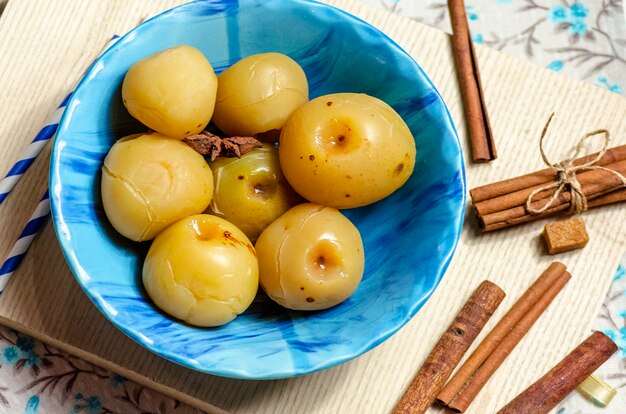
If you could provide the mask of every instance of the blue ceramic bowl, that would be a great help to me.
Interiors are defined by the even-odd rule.
[[[58,131],[52,155],[50,184],[53,219],[60,245],[77,280],[91,300],[110,321],[130,337],[155,353],[190,368],[221,376],[252,379],[283,378],[317,371],[356,357],[385,340],[415,315],[439,283],[453,254],[462,224],[465,199],[464,169],[458,140],[449,112],[436,89],[417,64],[401,48],[376,29],[346,13],[322,4],[304,0],[215,0],[190,3],[161,14],[128,33],[95,62],[70,99]],[[309,79],[311,97],[334,92],[364,92],[384,100],[396,109],[410,127],[417,145],[416,167],[409,181],[390,197],[367,207],[343,211],[361,232],[366,258],[364,279],[352,297],[333,309],[312,313],[291,312],[273,304],[262,292],[246,312],[228,325],[213,329],[197,329],[165,316],[152,305],[142,288],[140,273],[147,244],[136,244],[124,239],[111,228],[103,212],[99,187],[101,162],[114,142],[125,135],[145,130],[123,107],[120,92],[123,77],[131,64],[153,53],[180,44],[189,44],[203,51],[218,73],[245,56],[274,50],[289,55],[303,67]]]

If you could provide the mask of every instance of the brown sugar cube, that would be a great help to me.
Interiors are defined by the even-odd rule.
[[[549,254],[552,255],[568,251],[585,247],[589,240],[589,238],[583,218],[573,218],[573,219],[551,223],[546,225],[544,229],[543,235],[547,245]]]

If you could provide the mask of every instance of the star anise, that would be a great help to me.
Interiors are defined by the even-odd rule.
[[[263,146],[260,141],[252,137],[235,136],[226,138],[222,138],[207,131],[190,136],[182,140],[197,152],[202,155],[208,155],[211,161],[218,157],[238,157],[254,149]]]

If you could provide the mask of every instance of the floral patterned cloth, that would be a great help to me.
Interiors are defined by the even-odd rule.
[[[622,0],[588,0],[575,2],[567,0],[466,0],[467,12],[475,42],[530,60],[555,71],[562,72],[622,95],[626,89],[626,22],[622,12]],[[199,411],[98,367],[6,328],[0,326],[0,414],[27,413],[61,414],[140,413],[198,413]],[[602,330],[618,344],[621,350],[596,372],[619,390],[608,409],[596,408],[575,391],[558,407],[558,414],[626,413],[626,257],[625,255],[595,325],[595,329]],[[366,3],[409,17],[450,32],[445,0],[359,0]]]
[[[0,414],[60,414],[64,413],[73,414],[130,414],[135,413],[166,414],[177,413],[188,414],[201,412],[179,402],[164,396],[150,389],[141,386],[111,372],[93,365],[5,327],[0,327]]]
[[[620,94],[626,90],[626,16],[622,11],[623,0],[465,0],[467,15],[474,42],[517,56],[553,70],[578,78]],[[451,32],[446,0],[360,0],[366,3],[394,12],[446,31]]]

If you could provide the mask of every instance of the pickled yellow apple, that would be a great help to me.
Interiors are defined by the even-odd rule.
[[[214,214],[227,220],[236,225],[253,243],[264,228],[290,208],[302,200],[288,184],[281,171],[276,150],[268,144],[264,146],[247,153],[238,158],[232,158],[220,157],[210,164],[214,177],[215,190],[210,205],[210,211]]]
[[[255,297],[258,286],[258,264],[253,246],[243,233],[232,224],[220,218],[205,214],[201,214],[182,219],[169,227],[156,237],[150,248],[144,263],[143,272],[143,283],[147,293],[156,305],[165,312],[192,325],[210,327],[222,325],[230,321],[247,309]]]
[[[214,110],[217,87],[217,78],[210,63],[200,51],[190,46],[180,45],[154,54],[135,63],[128,71],[123,81],[122,96],[124,104],[132,116],[150,128],[172,138],[180,139],[203,130],[210,120]]]
[[[250,136],[282,128],[288,117],[300,106],[308,101],[308,83],[304,72],[300,66],[288,56],[278,53],[264,53],[250,56],[239,61],[218,76],[218,87],[216,104],[213,120],[218,127],[228,135]]]
[[[169,138],[157,133],[133,135],[117,141],[106,156],[102,169],[101,192],[105,212],[112,225],[120,234],[134,241],[143,241],[152,239],[163,229],[174,222],[187,216],[203,212],[208,206],[213,193],[213,176],[210,168],[202,156],[181,141]]]
[[[260,284],[269,297],[286,308],[298,310],[320,310],[334,306],[344,301],[354,292],[361,280],[364,269],[364,252],[361,237],[356,227],[336,209],[307,203],[292,208],[267,227],[261,234],[256,243],[256,248],[259,264]]]
[[[378,99],[364,94],[340,93],[319,97],[297,109],[282,129],[279,146],[279,159],[284,174],[291,185],[298,193],[311,202],[338,208],[358,207],[373,203],[391,194],[407,181],[414,168],[416,151],[414,139],[408,127],[402,119],[389,105]]]

